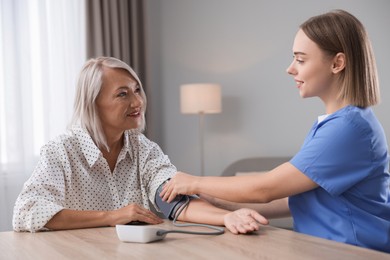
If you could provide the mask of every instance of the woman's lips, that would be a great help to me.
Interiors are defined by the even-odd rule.
[[[136,111],[134,112],[133,112],[129,114],[126,115],[132,117],[136,117],[140,116],[140,111]]]

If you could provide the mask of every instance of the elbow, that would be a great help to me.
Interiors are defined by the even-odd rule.
[[[26,225],[24,223],[23,219],[19,216],[14,216],[17,214],[14,214],[12,223],[13,229],[13,231],[17,232],[21,232],[30,231],[26,229]]]
[[[252,203],[268,203],[274,200],[275,199],[272,195],[270,191],[264,190],[260,191],[257,191],[257,195],[253,197],[253,201],[250,202]]]
[[[38,222],[34,221],[34,217],[30,214],[15,213],[13,217],[12,225],[13,227],[13,231],[18,232],[29,232],[33,233],[45,230],[47,230],[44,226],[44,224],[36,223]]]
[[[27,232],[34,233],[40,231],[40,229],[38,228],[32,227],[34,226],[29,226],[24,223],[23,223],[17,222],[19,223],[13,223],[13,231],[16,232]]]
[[[263,203],[265,204],[270,202],[274,200],[272,199],[268,196],[261,196],[263,197],[259,197],[259,199],[255,202],[259,203]]]

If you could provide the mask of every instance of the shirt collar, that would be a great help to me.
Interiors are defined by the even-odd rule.
[[[122,150],[125,152],[123,153],[122,157],[120,153],[119,158],[119,159],[123,159],[126,154],[127,152],[132,162],[133,158],[133,151],[134,149],[138,149],[140,135],[142,135],[142,132],[138,129],[129,129],[124,132],[124,146]]]
[[[99,157],[102,156],[102,152],[100,150],[96,145],[87,130],[79,126],[72,126],[72,130],[79,141],[80,145],[80,150],[81,150],[89,165],[91,168],[95,164]],[[124,145],[120,154],[118,160],[123,160],[128,152],[131,162],[133,159],[133,154],[131,151],[132,146],[131,143],[134,143],[135,140],[130,139],[137,138],[140,133],[138,129],[131,129],[133,130],[128,130],[124,132]]]
[[[80,148],[90,167],[91,167],[95,164],[98,159],[102,154],[98,147],[96,145],[86,129],[85,129],[80,126],[72,126],[72,130],[79,142]]]
[[[122,151],[119,155],[118,161],[119,160],[123,160],[125,156],[127,152],[128,153],[131,161],[133,161],[133,154],[131,151],[132,146],[131,143],[132,143],[131,139],[133,135],[138,135],[138,131],[132,130],[128,130],[124,132],[124,145]]]

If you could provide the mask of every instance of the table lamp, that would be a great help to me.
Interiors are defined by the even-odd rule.
[[[186,114],[198,114],[199,120],[199,137],[200,149],[201,171],[201,176],[204,176],[204,114],[213,114],[221,112],[221,86],[217,84],[201,83],[203,84],[187,84],[181,85],[180,92],[181,113]]]

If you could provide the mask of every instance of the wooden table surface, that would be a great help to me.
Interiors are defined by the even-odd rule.
[[[0,232],[0,259],[126,259],[168,259],[172,260],[181,259],[316,259],[367,259],[371,260],[378,259],[390,259],[390,254],[366,249],[301,234],[291,231],[270,226],[264,226],[258,231],[248,235],[235,235],[227,231],[223,235],[215,236],[179,234],[169,234],[162,240],[146,244],[121,242],[117,236],[116,231],[114,227],[31,233]],[[173,226],[171,222],[166,222],[160,225],[164,229],[180,229]],[[192,227],[183,229],[200,231],[205,229]]]

